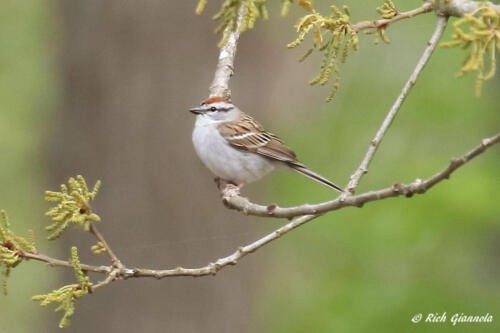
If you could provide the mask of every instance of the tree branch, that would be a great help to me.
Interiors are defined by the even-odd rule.
[[[59,267],[74,268],[73,264],[70,260],[66,261],[49,257],[49,256],[39,253],[26,252],[20,251],[19,256],[26,259],[30,259],[46,263],[51,266],[55,267]],[[108,273],[112,271],[112,266],[96,266],[81,264],[82,270],[91,272],[104,273]]]
[[[368,29],[374,29],[385,28],[391,24],[404,19],[412,18],[418,15],[434,11],[441,16],[456,17],[460,17],[467,13],[471,13],[478,9],[481,6],[486,4],[498,12],[500,12],[500,5],[489,2],[482,2],[471,0],[453,0],[448,3],[442,0],[427,0],[420,7],[404,12],[399,12],[393,17],[389,19],[383,19],[367,21],[361,21],[351,26],[357,32]]]
[[[252,243],[245,246],[241,247],[229,256],[219,259],[215,262],[199,268],[186,268],[178,267],[174,269],[164,270],[134,269],[134,273],[129,275],[125,274],[124,278],[135,277],[153,277],[159,279],[172,276],[196,276],[214,275],[223,268],[230,265],[236,265],[238,260],[255,251],[274,240],[305,223],[319,216],[320,215],[305,215],[296,218],[292,221]]]
[[[234,190],[224,190],[223,197],[226,205],[250,215],[287,218],[294,218],[290,222],[254,242],[240,248],[231,254],[205,266],[197,268],[188,268],[178,267],[173,269],[159,270],[150,269],[103,266],[93,266],[81,264],[83,270],[107,274],[106,279],[94,285],[92,289],[94,290],[121,278],[125,279],[142,277],[163,278],[177,276],[191,276],[196,277],[210,275],[214,275],[224,267],[237,264],[238,260],[255,251],[276,239],[327,212],[351,206],[361,206],[365,203],[403,195],[409,197],[416,193],[423,193],[442,181],[449,178],[452,173],[495,144],[500,143],[500,132],[494,136],[483,140],[479,145],[460,158],[453,158],[448,167],[425,180],[418,179],[411,184],[395,184],[390,187],[349,197],[343,201],[339,199],[315,205],[307,205],[285,208],[274,206],[264,206],[251,203],[247,199],[235,194]],[[44,255],[24,252],[20,255],[27,259],[32,259],[44,262],[54,266],[73,268],[72,262],[54,259]]]
[[[476,10],[481,6],[487,5],[494,9],[495,11],[500,12],[500,5],[487,1],[461,0],[453,0],[449,2],[443,1],[435,0],[433,1],[438,1],[435,7],[436,12],[438,15],[451,16],[461,17],[465,14],[472,13]]]
[[[124,266],[123,265],[111,248],[100,232],[98,230],[94,224],[90,224],[89,232],[91,232],[103,246],[106,250],[106,252],[110,258],[112,263],[114,267],[119,268],[123,268]]]
[[[362,176],[368,172],[368,167],[387,130],[396,116],[401,106],[409,92],[416,82],[419,75],[435,49],[440,38],[447,24],[447,17],[442,16],[438,16],[436,28],[428,44],[416,66],[413,72],[400,93],[373,139],[360,165],[351,177],[346,189],[342,197],[344,200],[349,194],[353,194]]]
[[[231,91],[229,88],[229,81],[234,71],[234,60],[237,48],[237,43],[240,36],[240,32],[246,8],[242,3],[238,11],[238,17],[235,30],[231,33],[226,43],[221,47],[217,67],[212,84],[209,89],[209,97],[224,97],[230,100],[231,96]],[[226,29],[232,29],[229,25]]]
[[[316,204],[308,204],[291,207],[280,207],[275,205],[267,206],[256,204],[251,202],[246,198],[239,196],[236,189],[229,187],[222,191],[223,202],[229,207],[245,213],[243,214],[267,217],[284,218],[291,218],[303,215],[316,215],[343,208],[349,206],[355,206],[359,207],[368,202],[404,195],[408,197],[416,193],[423,193],[441,181],[448,178],[456,169],[465,164],[488,148],[500,141],[500,133],[490,138],[483,139],[481,144],[459,159],[452,159],[449,166],[444,170],[425,180],[417,179],[415,182],[407,184],[395,184],[391,187],[375,191],[368,192],[358,195],[348,197],[344,199],[338,198],[334,200]]]
[[[373,29],[384,28],[393,23],[403,19],[411,18],[418,15],[430,12],[432,11],[434,6],[432,2],[427,1],[420,7],[409,11],[398,13],[393,17],[389,19],[383,19],[368,21],[362,21],[355,24],[352,27],[356,33],[357,32],[367,29]]]

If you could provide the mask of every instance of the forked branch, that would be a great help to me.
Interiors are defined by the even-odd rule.
[[[368,167],[385,134],[392,123],[405,99],[417,80],[424,67],[427,63],[436,47],[439,40],[440,39],[447,24],[447,17],[443,16],[438,16],[435,30],[428,44],[411,75],[383,121],[381,126],[373,138],[367,151],[359,167],[351,177],[346,189],[346,194],[353,194],[362,176],[368,172]],[[343,194],[343,198],[347,197]]]
[[[224,203],[229,207],[241,211],[245,214],[258,216],[280,218],[292,218],[304,215],[319,215],[346,207],[351,206],[361,207],[366,203],[392,197],[405,196],[410,197],[414,194],[420,194],[424,193],[438,183],[448,178],[455,170],[468,162],[473,158],[480,154],[490,147],[500,142],[500,132],[494,136],[483,140],[482,143],[460,158],[452,159],[448,167],[440,172],[429,178],[424,180],[418,179],[411,183],[407,184],[403,184],[397,183],[390,187],[375,191],[366,192],[362,194],[349,196],[344,199],[340,197],[334,200],[316,204],[308,204],[291,207],[281,207],[274,205],[266,206],[253,203],[246,198],[240,196],[238,192],[233,188],[225,188],[222,193]]]

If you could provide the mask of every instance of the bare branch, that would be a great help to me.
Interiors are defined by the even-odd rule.
[[[234,70],[234,60],[237,48],[237,44],[240,34],[240,32],[246,8],[242,2],[238,11],[238,17],[235,31],[231,33],[226,43],[221,47],[219,57],[218,63],[214,78],[209,90],[210,97],[224,97],[230,100],[231,96],[231,92],[229,88],[229,82]],[[229,26],[225,29],[232,29]]]
[[[97,289],[101,287],[105,286],[118,279],[119,277],[120,271],[128,272],[125,267],[122,266],[121,268],[116,268],[116,267],[107,275],[105,279],[91,286],[91,292],[93,292]]]
[[[134,269],[132,275],[125,274],[124,278],[133,277],[152,277],[160,279],[165,277],[176,276],[195,276],[215,275],[218,271],[227,266],[236,264],[239,259],[257,250],[272,241],[278,238],[292,230],[319,216],[320,215],[305,215],[296,218],[292,221],[269,234],[250,244],[239,248],[237,251],[226,257],[219,259],[214,263],[211,263],[206,266],[198,268],[184,268],[180,267],[169,270]]]
[[[406,97],[416,82],[419,75],[435,49],[440,38],[447,24],[447,17],[442,16],[438,16],[436,28],[423,54],[417,64],[413,72],[385,118],[381,126],[372,140],[367,152],[364,157],[360,165],[353,175],[351,176],[345,192],[342,196],[344,200],[348,194],[353,194],[357,186],[361,177],[368,172],[368,167],[374,155],[382,140],[384,135],[390,126]]]

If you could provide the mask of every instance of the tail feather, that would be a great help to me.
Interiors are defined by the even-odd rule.
[[[331,182],[325,178],[309,169],[305,166],[303,165],[291,164],[290,167],[295,171],[296,171],[301,174],[322,184],[335,190],[342,193],[343,189]]]

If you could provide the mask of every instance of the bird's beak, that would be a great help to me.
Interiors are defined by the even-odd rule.
[[[195,107],[191,108],[188,110],[194,114],[200,114],[204,113],[205,110],[203,108],[199,107]]]

